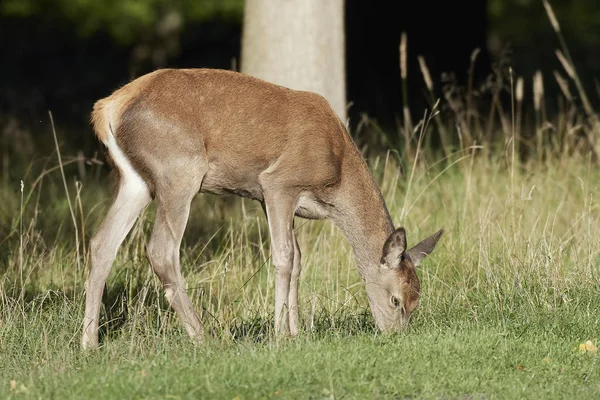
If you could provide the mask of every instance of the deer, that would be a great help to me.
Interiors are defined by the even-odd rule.
[[[294,218],[331,220],[350,243],[360,278],[364,284],[372,316],[379,331],[391,332],[403,329],[419,303],[420,285],[417,270],[422,260],[433,251],[443,233],[442,229],[407,250],[406,228],[395,228],[381,192],[367,164],[345,126],[324,97],[314,92],[291,89],[237,71],[206,68],[161,68],[136,78],[94,103],[90,121],[97,139],[102,143],[116,177],[112,204],[90,240],[90,266],[85,283],[85,311],[81,344],[84,350],[98,348],[99,315],[104,287],[119,248],[140,214],[151,201],[156,202],[156,214],[146,253],[151,267],[163,286],[165,297],[191,339],[203,342],[204,327],[188,295],[181,271],[179,253],[193,198],[201,192],[221,196],[234,195],[260,202],[268,224],[271,258],[274,269],[274,333],[295,337],[299,332],[298,281],[302,270],[300,249],[294,230]]]

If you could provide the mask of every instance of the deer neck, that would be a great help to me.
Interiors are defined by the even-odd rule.
[[[367,166],[358,153],[352,161],[345,164],[346,170],[340,186],[340,194],[335,214],[333,218],[334,222],[346,237],[353,249],[359,274],[363,280],[367,281],[376,274],[379,266],[384,243],[394,229],[393,224],[381,192]]]

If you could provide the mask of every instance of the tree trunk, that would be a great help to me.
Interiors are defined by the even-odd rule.
[[[325,97],[342,121],[346,123],[345,43],[344,38],[344,0],[289,0],[283,1],[263,0],[246,0],[245,7],[242,43],[241,72],[293,89],[314,91]]]

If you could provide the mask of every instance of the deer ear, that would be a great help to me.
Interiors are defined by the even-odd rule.
[[[405,230],[402,226],[392,232],[385,242],[383,248],[381,260],[381,264],[389,268],[399,268],[401,259],[406,249],[406,235]]]
[[[425,257],[431,253],[434,249],[437,243],[444,232],[444,229],[440,229],[440,230],[431,236],[425,239],[406,252],[405,257],[409,258],[413,265],[413,266],[417,267]]]

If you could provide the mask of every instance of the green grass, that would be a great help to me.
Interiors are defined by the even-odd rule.
[[[235,343],[226,343],[214,339],[196,348],[178,335],[149,338],[138,335],[113,341],[97,354],[82,355],[74,345],[66,345],[70,333],[60,321],[45,321],[42,329],[34,327],[29,339],[17,349],[2,349],[11,361],[2,371],[2,376],[15,378],[17,389],[10,393],[8,379],[2,385],[2,396],[56,398],[269,398],[473,398],[597,398],[600,388],[598,357],[577,352],[577,344],[596,317],[593,312],[574,308],[535,318],[519,318],[500,324],[459,321],[443,328],[422,325],[405,334],[382,336],[367,332],[329,333],[321,332],[315,337],[304,335],[295,340],[279,343],[269,340],[257,344],[249,338]],[[55,319],[71,320],[74,309],[66,307],[54,314]]]
[[[2,215],[2,227],[15,227],[2,242],[3,255],[0,294],[0,398],[13,398],[416,398],[598,398],[600,392],[599,353],[581,352],[578,346],[588,340],[600,345],[600,236],[600,170],[587,158],[575,155],[547,162],[535,161],[516,164],[514,170],[504,162],[473,155],[433,165],[427,156],[412,169],[403,170],[393,158],[370,159],[396,225],[407,226],[409,245],[443,226],[447,233],[419,272],[422,283],[422,301],[407,332],[388,336],[376,332],[348,242],[329,221],[298,221],[298,233],[304,261],[300,298],[303,331],[297,339],[279,340],[272,333],[273,277],[266,224],[259,205],[240,199],[225,200],[203,194],[196,199],[182,248],[182,267],[193,302],[197,305],[208,334],[205,344],[196,346],[188,341],[174,313],[166,305],[160,285],[146,261],[144,251],[153,218],[153,206],[144,213],[122,247],[108,281],[101,318],[101,350],[83,355],[79,348],[86,264],[83,257],[78,268],[73,227],[60,180],[49,181],[25,202],[20,228],[20,191],[6,186],[2,192],[10,205]],[[83,222],[78,231],[84,245],[104,214],[111,198],[106,188],[94,181],[80,190],[76,219]]]

